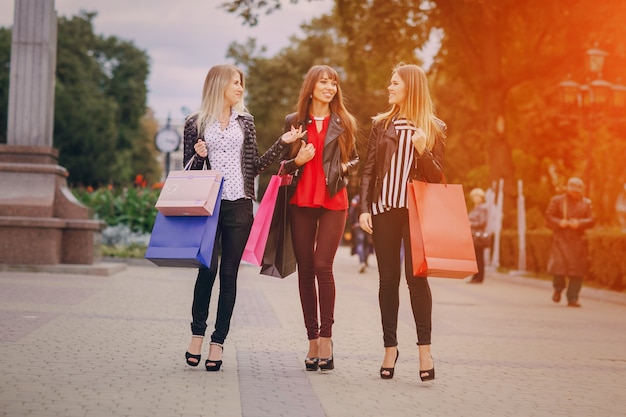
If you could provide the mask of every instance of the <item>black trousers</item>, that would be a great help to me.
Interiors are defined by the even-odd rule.
[[[401,272],[401,246],[404,241],[404,248],[405,274],[409,290],[411,306],[416,326],[418,345],[431,345],[432,315],[432,296],[427,278],[413,276],[408,217],[408,210],[404,208],[395,209],[373,216],[373,241],[379,269],[379,301],[383,331],[384,347],[398,346],[397,330],[399,303],[399,288]]]
[[[568,302],[577,302],[582,286],[583,278],[582,276],[569,276],[569,282],[567,286],[567,290],[566,294]],[[553,275],[553,286],[556,291],[561,292],[566,286],[566,277],[563,275]]]
[[[233,201],[222,200],[219,217],[215,245],[212,256],[210,268],[199,268],[193,296],[191,329],[193,335],[205,335],[207,324],[209,305],[214,284],[218,269],[218,259],[221,250],[221,260],[219,264],[219,275],[220,287],[215,325],[211,338],[212,342],[223,344],[228,334],[236,297],[238,272],[243,252],[251,229],[253,218],[252,199],[241,199]]]
[[[484,260],[485,254],[484,255],[485,247],[481,246],[474,245],[478,272],[472,276],[472,281],[479,282],[483,282],[484,278],[484,274],[485,264]]]

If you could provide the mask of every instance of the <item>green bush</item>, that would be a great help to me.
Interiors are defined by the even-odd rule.
[[[123,245],[102,245],[102,255],[106,257],[121,258],[143,258],[145,254],[147,249],[145,245],[137,244],[131,244],[127,246]]]
[[[127,225],[133,232],[144,233],[150,233],[154,224],[157,212],[155,205],[161,190],[157,188],[148,188],[141,186],[121,188],[105,187],[94,190],[90,188],[79,188],[71,190],[78,200],[93,211],[94,217],[104,221],[109,227],[121,224]]]

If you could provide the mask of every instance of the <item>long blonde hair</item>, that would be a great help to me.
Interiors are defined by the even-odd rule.
[[[355,138],[357,127],[355,118],[346,108],[340,85],[339,75],[336,70],[329,66],[325,65],[315,65],[309,69],[303,81],[296,106],[297,117],[297,121],[304,123],[308,118],[312,99],[311,97],[316,83],[324,76],[337,83],[337,90],[336,94],[330,103],[330,108],[331,112],[339,117],[345,130],[343,134],[338,138],[342,163],[347,162],[354,148]]]
[[[399,105],[394,103],[387,112],[376,115],[373,119],[374,122],[384,121],[385,129],[401,112],[403,116],[416,127],[421,127],[427,136],[426,145],[430,151],[434,147],[437,137],[443,137],[442,124],[437,123],[434,111],[434,106],[429,92],[428,83],[425,71],[417,65],[400,63],[394,67],[392,75],[396,74],[401,78],[405,85],[405,101]]]
[[[231,82],[232,76],[236,73],[240,74],[242,87],[245,88],[245,80],[244,73],[238,68],[233,65],[227,64],[213,66],[209,71],[205,79],[200,110],[196,112],[197,118],[196,125],[199,132],[203,132],[205,127],[217,119],[223,108],[224,104],[224,92]],[[239,113],[242,113],[246,111],[242,96],[240,101],[232,108]]]

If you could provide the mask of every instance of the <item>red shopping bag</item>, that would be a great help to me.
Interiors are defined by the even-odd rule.
[[[408,202],[411,255],[414,276],[431,277],[464,278],[474,274],[478,271],[472,237],[464,194],[461,184],[429,183],[421,181],[413,181],[408,184]]]
[[[280,168],[278,173],[272,176],[256,213],[250,233],[242,256],[242,260],[258,266],[262,266],[263,256],[266,246],[275,209],[279,188],[291,184],[292,179],[292,175],[288,175],[283,172],[283,163]]]

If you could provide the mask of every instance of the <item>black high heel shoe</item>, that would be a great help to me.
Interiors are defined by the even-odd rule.
[[[194,367],[198,366],[201,360],[201,354],[196,355],[189,353],[191,352],[186,351],[185,353],[186,363],[190,366]],[[199,338],[203,339],[203,336],[197,335],[192,335],[192,338]],[[195,363],[194,361],[190,361],[190,359],[195,359]]]
[[[396,365],[399,355],[399,351],[397,348],[396,353],[396,357],[394,363],[394,367],[389,368],[381,367],[380,370],[380,377],[383,379],[392,379],[394,375],[395,367],[395,363]],[[384,374],[383,372],[388,372],[388,374]]]
[[[319,358],[310,358],[306,357],[304,363],[305,361],[305,366],[307,371],[317,371],[319,364]]]
[[[433,366],[434,367],[429,370],[420,370],[420,378],[422,382],[433,380],[435,379],[435,377],[434,360],[433,362]],[[432,356],[431,354],[431,358],[432,360]]]
[[[331,342],[331,356],[328,358],[319,358],[318,362],[318,366],[321,372],[322,371],[326,371],[333,370],[334,368],[334,349],[332,339]]]
[[[215,372],[213,371],[219,371],[222,365],[223,361],[224,360],[213,360],[207,359],[205,363],[205,367],[207,371]],[[222,355],[223,353],[223,345],[215,342],[211,342],[210,345],[215,345],[220,347],[222,351]]]

